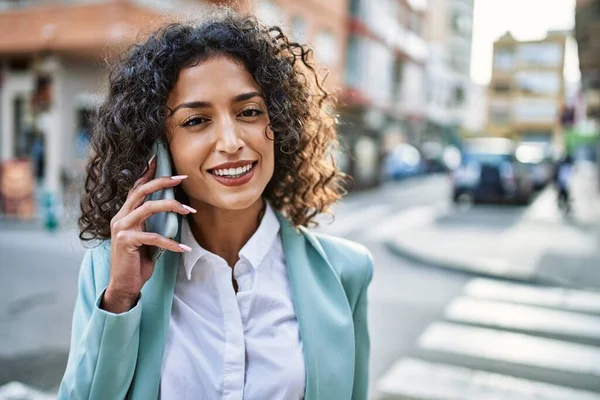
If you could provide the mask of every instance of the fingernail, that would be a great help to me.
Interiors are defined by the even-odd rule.
[[[156,156],[156,154],[154,154],[150,159],[148,162],[148,166],[152,166],[151,165],[154,160]]]
[[[179,244],[178,246],[182,249],[187,252],[191,252],[192,248],[188,246],[183,244]]]
[[[182,204],[182,207],[192,213],[196,213],[198,211],[193,208],[189,206],[185,205]]]
[[[176,180],[182,180],[187,178],[189,176],[185,175],[179,175],[175,176],[172,176],[171,179]]]

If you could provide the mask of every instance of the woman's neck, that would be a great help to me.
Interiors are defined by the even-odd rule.
[[[221,257],[233,268],[239,258],[238,253],[259,227],[262,212],[265,204],[261,198],[248,208],[240,210],[226,210],[206,205],[192,204],[196,202],[191,201],[191,206],[197,209],[197,214],[188,214],[188,220],[192,234],[198,243],[205,249]]]

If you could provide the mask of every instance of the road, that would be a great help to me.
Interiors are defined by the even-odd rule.
[[[502,354],[491,355],[485,360],[466,345],[461,347],[460,336],[473,337],[473,343],[479,343],[487,332],[464,330],[458,328],[486,325],[479,321],[467,320],[469,311],[481,305],[467,302],[474,296],[470,291],[483,287],[484,292],[490,294],[489,281],[476,281],[473,275],[414,263],[393,255],[384,244],[401,230],[408,235],[412,226],[417,226],[442,213],[454,213],[448,202],[450,185],[447,176],[432,176],[422,179],[390,183],[378,189],[350,196],[335,208],[336,218],[332,224],[320,226],[319,230],[363,243],[373,253],[376,265],[369,293],[370,309],[369,321],[372,346],[371,359],[371,398],[444,398],[415,393],[413,397],[406,396],[412,388],[399,384],[418,378],[416,370],[434,376],[431,369],[450,365],[505,374],[515,367],[507,360],[500,360]],[[33,230],[0,230],[0,304],[5,304],[0,313],[0,400],[2,400],[2,385],[17,381],[46,392],[55,392],[66,363],[71,314],[76,293],[77,270],[83,251],[76,242],[74,229],[53,235]],[[569,370],[557,376],[553,371],[540,372],[527,367],[528,360],[516,360],[522,367],[519,374],[529,379],[561,381],[565,384],[589,390],[595,389],[594,384]],[[522,208],[502,208],[502,214],[517,219],[523,212]],[[436,369],[436,374],[447,377],[459,372]],[[595,320],[579,322],[582,326],[594,327]],[[562,336],[545,334],[550,338],[573,338],[568,333]],[[484,340],[498,340],[492,334]],[[567,348],[564,353],[567,357],[573,352]],[[496,213],[494,207],[487,207],[490,213]],[[587,367],[581,363],[571,367]],[[527,332],[528,328],[522,328],[519,332]],[[479,313],[472,318],[483,318]],[[452,339],[450,344],[444,337]]]
[[[373,283],[370,288],[370,328],[372,344],[371,373],[371,399],[507,399],[600,400],[600,293],[581,291],[494,279],[486,279],[463,272],[440,269],[435,265],[415,264],[389,254],[384,242],[398,235],[410,235],[412,229],[437,219],[441,240],[451,241],[443,233],[465,231],[467,237],[480,230],[497,232],[499,238],[514,231],[513,226],[529,219],[558,222],[562,218],[556,209],[553,195],[547,190],[541,193],[529,207],[483,206],[461,209],[448,204],[449,181],[442,176],[406,184],[391,184],[380,190],[351,198],[339,207],[339,218],[330,226],[321,229],[365,244],[375,256],[376,264]],[[522,248],[536,241],[524,238]],[[542,227],[557,226],[543,223]]]

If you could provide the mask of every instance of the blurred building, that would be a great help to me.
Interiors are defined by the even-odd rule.
[[[90,118],[106,93],[107,73],[106,61],[118,54],[143,34],[172,19],[191,18],[207,11],[212,5],[227,3],[238,9],[255,10],[262,22],[282,24],[299,41],[312,43],[319,63],[331,71],[331,76],[325,85],[332,90],[340,86],[344,63],[348,7],[347,0],[314,1],[309,4],[287,0],[235,0],[230,1],[180,0],[0,0],[0,161],[22,158],[32,159],[42,184],[49,192],[61,194],[75,174],[81,176],[90,132]]]
[[[471,111],[470,107],[471,85],[470,71],[472,44],[472,33],[474,0],[430,0],[427,17],[427,38],[430,48],[430,57],[427,66],[427,116],[428,120],[427,139],[443,143],[456,143],[460,129],[466,126]]]
[[[477,135],[485,135],[485,130],[487,121],[488,85],[478,84],[471,82],[469,88],[466,109],[462,123],[463,132],[470,136]]]
[[[590,128],[597,137],[600,124],[600,37],[598,33],[600,30],[600,0],[577,0],[576,4],[575,23],[575,36],[577,41],[579,57],[579,62],[581,74],[581,93],[578,112],[576,112],[579,121],[583,121],[584,125]],[[600,140],[596,139],[596,159],[600,169]]]
[[[563,32],[549,32],[545,39],[537,41],[516,41],[509,32],[494,43],[493,66],[492,77],[489,87],[488,120],[487,130],[491,134],[527,142],[536,142],[560,150],[564,145],[560,127],[560,117],[565,101],[564,61],[565,57],[565,44],[569,33]]]
[[[340,154],[340,161],[354,178],[356,187],[367,187],[379,183],[381,154],[402,142],[418,143],[425,128],[425,67],[429,51],[424,35],[427,2],[422,0],[349,0],[350,16],[348,22],[349,35],[347,43],[343,90],[340,98],[341,136],[347,153]]]
[[[331,92],[339,93],[342,84],[347,36],[348,0],[314,0],[310,2],[290,0],[246,0],[247,7],[250,7],[261,21],[268,25],[278,25],[283,27],[285,32],[289,34],[293,40],[302,43],[308,43],[314,50],[314,55],[320,66],[329,72],[324,86]]]
[[[576,15],[575,34],[578,46],[579,62],[581,73],[581,81],[582,89],[587,100],[587,114],[591,117],[600,118],[600,36],[597,34],[600,29],[600,1],[596,0],[577,0],[576,5]]]
[[[107,72],[105,60],[114,56],[131,44],[143,32],[163,21],[163,6],[175,3],[163,1],[87,0],[0,0],[0,160],[30,157],[36,166],[37,175],[48,191],[59,195],[74,174],[81,173],[90,131],[90,119],[106,91]],[[194,5],[192,0],[180,0],[180,5]]]

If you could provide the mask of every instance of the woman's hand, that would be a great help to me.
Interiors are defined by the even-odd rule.
[[[189,247],[155,233],[144,232],[145,221],[153,214],[163,212],[176,212],[183,215],[197,212],[192,208],[182,204],[176,200],[145,201],[147,196],[163,188],[175,187],[188,176],[164,177],[152,179],[157,164],[154,156],[149,162],[149,168],[129,192],[125,202],[119,211],[111,220],[111,245],[110,280],[102,301],[101,308],[114,313],[121,313],[130,310],[135,304],[143,286],[150,278],[154,270],[154,262],[150,259],[144,246],[155,246],[175,252],[191,251]]]

